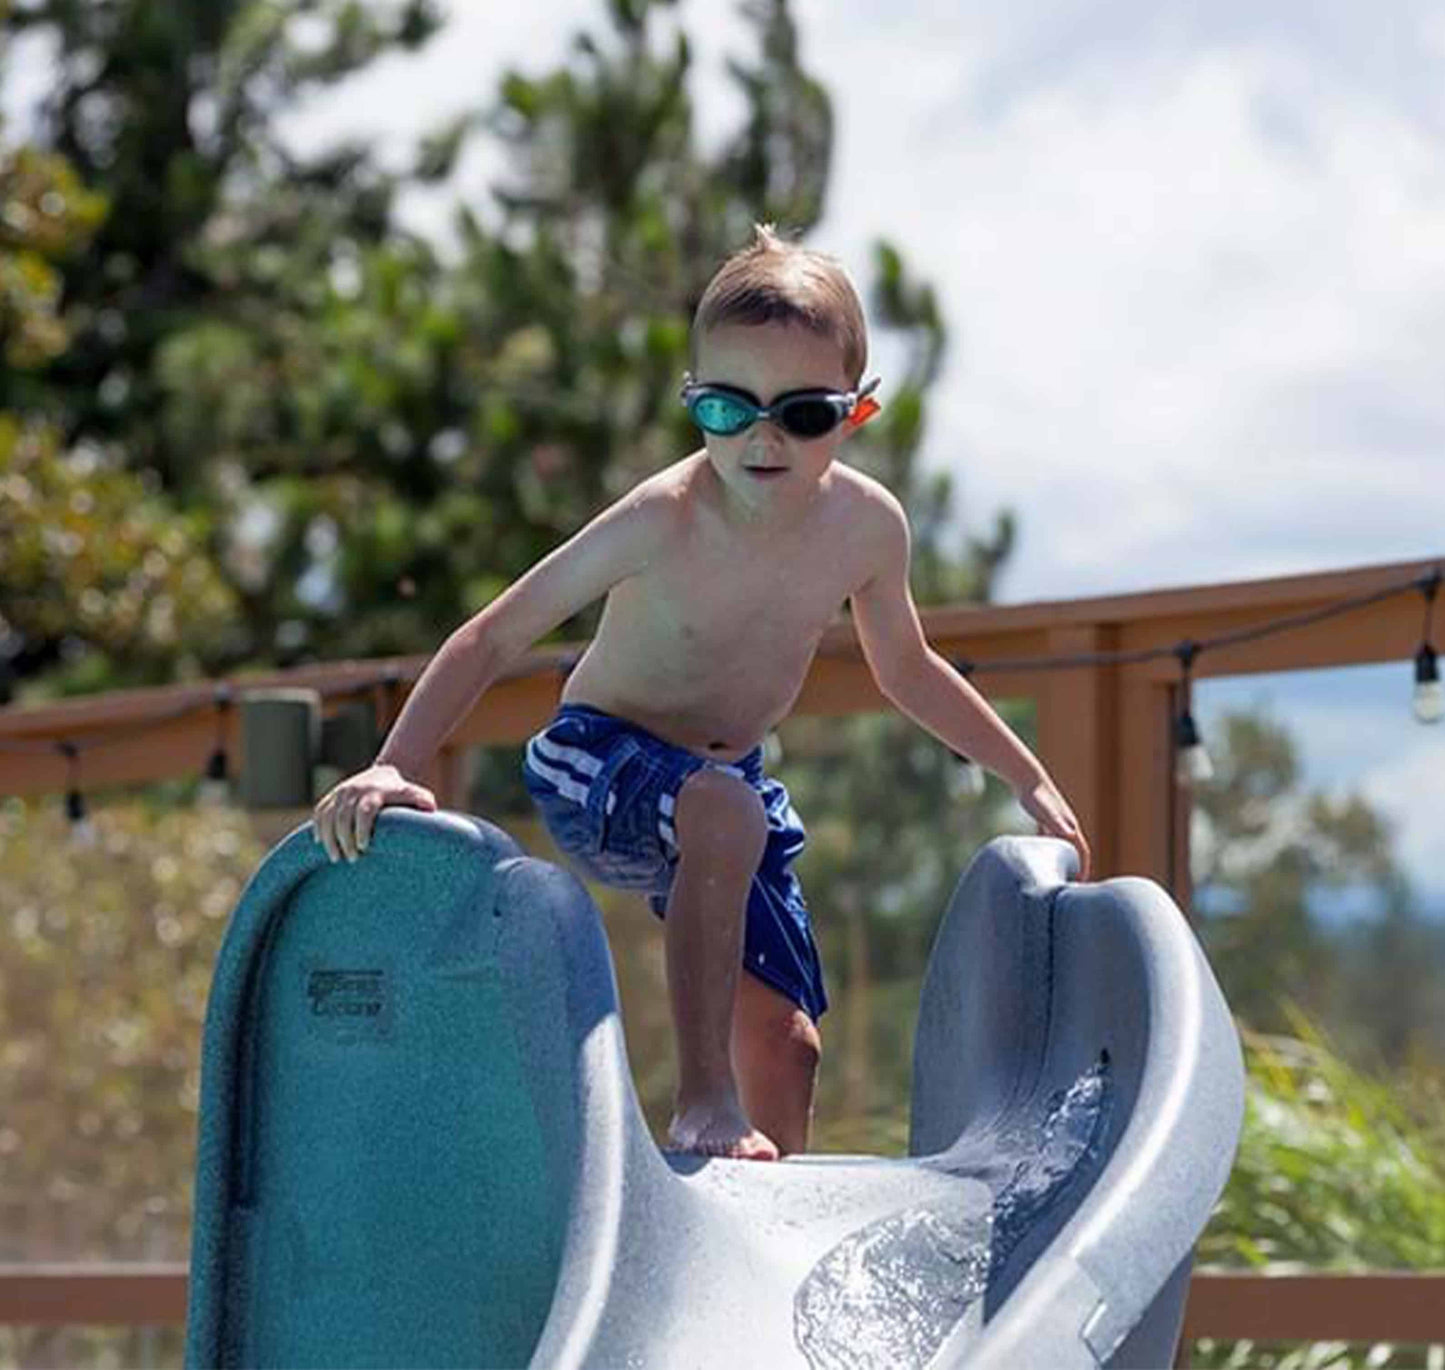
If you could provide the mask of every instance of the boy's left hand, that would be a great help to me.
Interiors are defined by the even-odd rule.
[[[1091,864],[1090,850],[1079,823],[1067,802],[1050,779],[1046,777],[1016,790],[1016,797],[1023,808],[1039,825],[1041,834],[1061,838],[1071,843],[1079,854],[1081,870],[1078,879],[1085,882],[1089,879]]]

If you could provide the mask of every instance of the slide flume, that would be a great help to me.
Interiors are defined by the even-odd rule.
[[[1195,1243],[1230,1172],[1242,1122],[1244,1076],[1238,1036],[1210,969],[1182,913],[1154,881],[1129,877],[1078,885],[1073,848],[1050,837],[998,837],[974,857],[941,920],[920,996],[908,1158],[805,1154],[772,1165],[660,1151],[647,1130],[627,1063],[612,962],[598,909],[574,875],[526,855],[502,829],[472,816],[391,808],[381,812],[365,859],[331,864],[306,823],[272,850],[241,894],[219,952],[205,1022],[186,1353],[187,1366],[514,1366],[545,1370],[667,1370],[748,1365],[815,1370],[1163,1366],[1173,1361]]]

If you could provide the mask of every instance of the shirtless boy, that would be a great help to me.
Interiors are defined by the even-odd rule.
[[[1090,852],[1073,812],[1042,766],[981,697],[925,640],[908,587],[910,533],[901,503],[874,479],[834,460],[847,436],[878,407],[859,392],[866,359],[866,332],[858,295],[837,262],[757,228],[752,245],[727,260],[709,283],[692,326],[693,375],[682,392],[705,446],[639,483],[449,636],[420,677],[372,767],[336,785],[315,807],[316,834],[332,860],[364,852],[378,810],[389,804],[435,809],[435,796],[414,780],[484,689],[539,639],[602,595],[607,599],[596,635],[568,678],[558,714],[528,745],[524,778],[556,842],[585,876],[645,893],[664,920],[668,984],[677,1044],[678,1084],[668,1140],[679,1149],[766,1160],[806,1149],[821,1044],[816,1021],[827,1004],[808,915],[791,863],[803,846],[803,829],[782,785],[762,773],[762,740],[791,710],[822,634],[846,600],[869,668],[886,698],[942,742],[1002,777],[1043,832],[1074,843],[1087,880]]]

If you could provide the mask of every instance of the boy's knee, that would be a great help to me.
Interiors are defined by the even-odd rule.
[[[745,857],[754,862],[760,860],[767,838],[767,815],[760,796],[746,780],[723,771],[705,767],[690,775],[679,790],[674,810],[674,825],[681,852],[702,849]]]

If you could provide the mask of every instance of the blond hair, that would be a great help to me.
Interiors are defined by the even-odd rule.
[[[707,331],[726,324],[757,325],[776,322],[798,324],[835,341],[842,352],[845,373],[851,388],[859,384],[867,359],[867,335],[861,302],[848,274],[836,258],[781,238],[771,224],[755,224],[752,243],[727,258],[709,281],[695,313],[690,334],[691,364],[696,369],[698,342]]]

